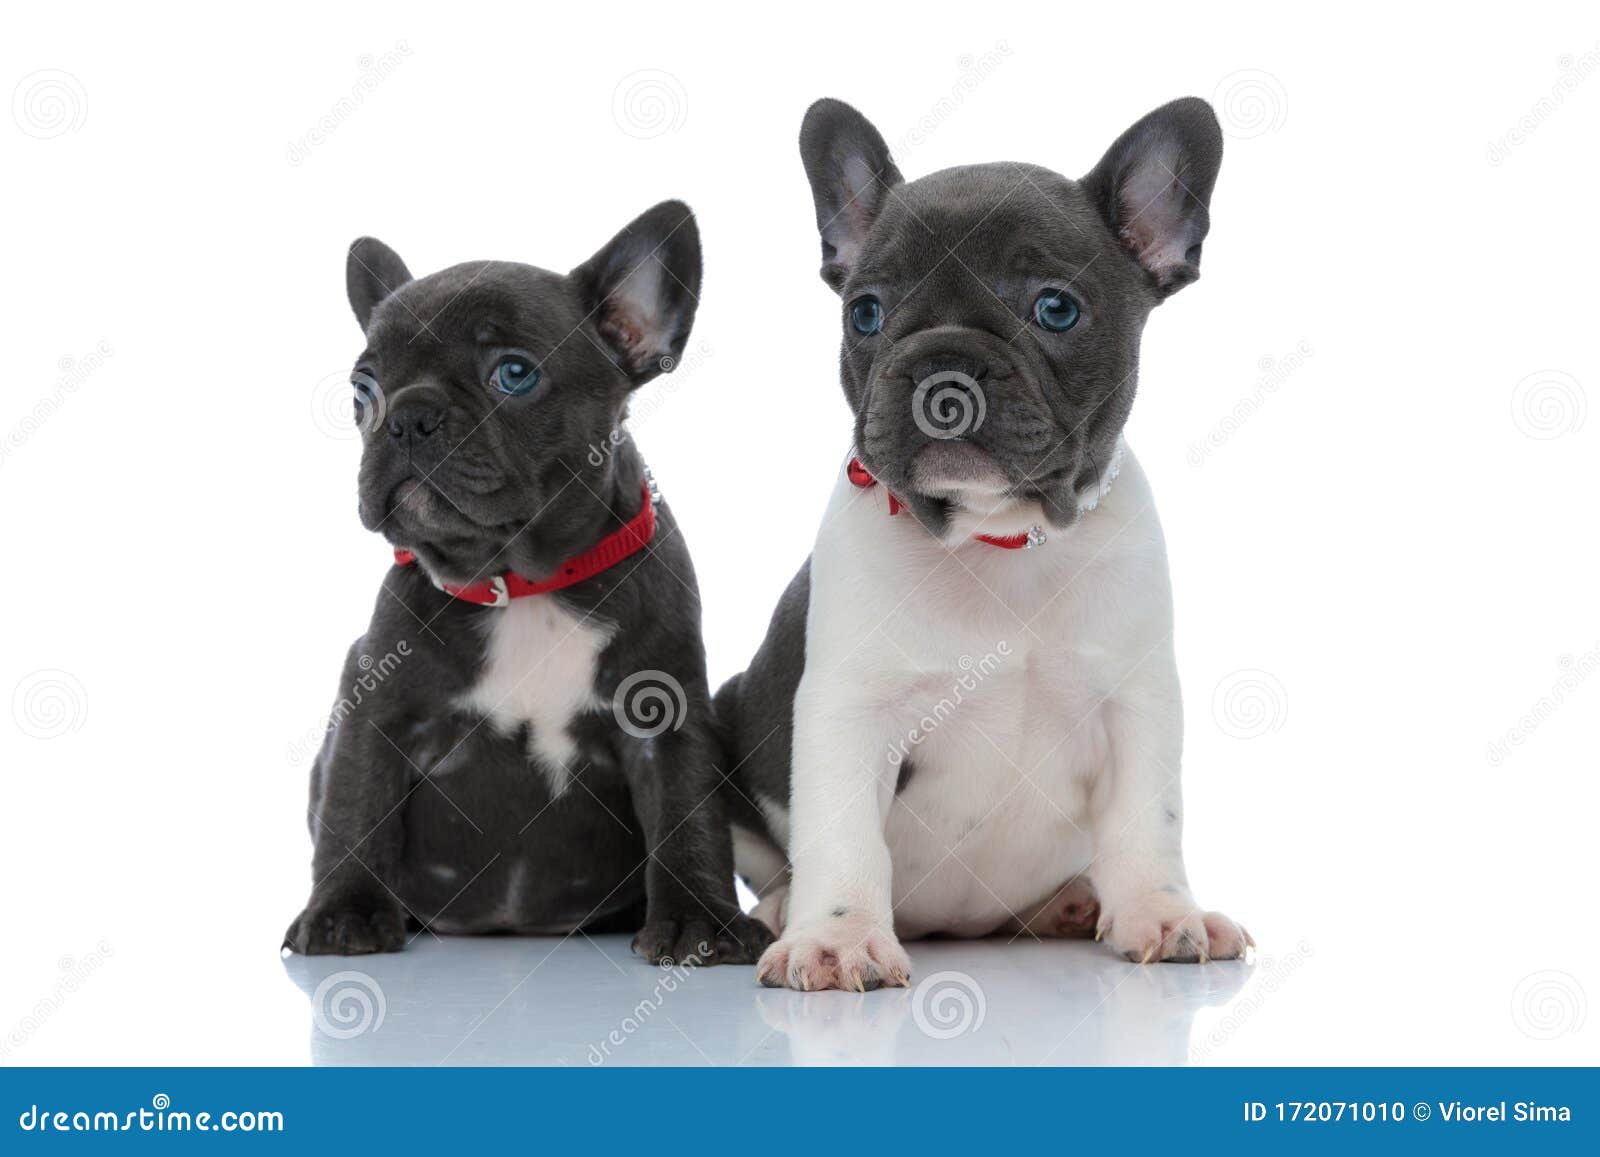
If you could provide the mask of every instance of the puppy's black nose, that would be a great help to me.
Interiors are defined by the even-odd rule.
[[[423,399],[405,400],[390,411],[387,427],[392,436],[398,439],[411,435],[419,440],[427,438],[437,431],[444,421],[446,414],[446,406]]]

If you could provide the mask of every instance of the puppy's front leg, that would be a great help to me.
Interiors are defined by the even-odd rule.
[[[312,895],[285,934],[284,946],[300,953],[349,955],[401,950],[405,944],[406,912],[395,893],[403,847],[402,805],[409,789],[410,772],[405,755],[385,736],[405,733],[402,728],[372,714],[363,705],[338,723],[328,735],[313,772],[309,819],[314,845]],[[361,674],[354,648],[346,667],[347,686]]]
[[[1102,904],[1098,935],[1133,962],[1199,962],[1240,957],[1251,940],[1242,928],[1222,913],[1202,910],[1190,891],[1182,856],[1182,802],[1179,772],[1182,743],[1182,706],[1170,644],[1166,644],[1125,680],[1116,697],[1104,705],[1111,752],[1101,803],[1093,818],[1096,855],[1090,874]]]
[[[757,920],[742,913],[736,897],[730,832],[718,788],[713,739],[704,721],[710,715],[703,685],[691,684],[692,718],[682,729],[642,738],[629,736],[621,741],[622,763],[649,854],[645,867],[647,910],[645,927],[634,937],[633,950],[654,963],[700,964],[752,963],[772,939],[769,930]]]
[[[893,932],[891,856],[883,833],[895,779],[887,757],[890,726],[882,712],[854,697],[835,679],[831,688],[809,672],[801,680],[794,702],[794,748],[791,773],[790,856],[794,871],[784,936],[763,955],[757,971],[762,984],[811,990],[833,988],[863,991],[884,986],[907,986],[911,963]]]

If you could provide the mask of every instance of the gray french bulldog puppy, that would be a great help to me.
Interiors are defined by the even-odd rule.
[[[471,262],[415,279],[392,249],[368,237],[353,243],[347,259],[347,294],[365,338],[352,383],[364,441],[358,479],[360,519],[397,548],[365,634],[350,649],[333,718],[312,772],[309,820],[314,846],[312,895],[284,938],[295,952],[346,954],[400,950],[411,928],[455,933],[637,931],[634,949],[653,961],[752,962],[771,935],[741,912],[734,895],[730,840],[718,793],[696,578],[670,507],[657,499],[633,442],[618,438],[632,391],[677,363],[689,335],[702,276],[698,230],[687,206],[669,200],[644,213],[567,275],[508,261]]]
[[[1190,97],[1156,109],[1125,130],[1081,180],[1027,163],[968,164],[906,181],[876,128],[839,100],[819,100],[805,115],[799,148],[814,200],[824,280],[841,298],[840,378],[855,424],[812,555],[785,592],[749,669],[718,691],[738,870],[762,897],[756,913],[782,935],[757,966],[763,983],[806,989],[905,985],[912,965],[899,941],[930,935],[1100,935],[1134,961],[1191,961],[1242,955],[1249,939],[1227,916],[1199,908],[1190,892],[1181,852],[1181,702],[1172,650],[1172,604],[1163,543],[1149,488],[1122,437],[1136,391],[1141,335],[1152,309],[1197,277],[1223,141],[1210,106]]]

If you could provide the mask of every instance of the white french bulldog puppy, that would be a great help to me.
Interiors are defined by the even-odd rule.
[[[786,592],[751,668],[722,687],[715,706],[736,790],[729,792],[737,868],[762,898],[757,913],[781,936],[757,965],[762,983],[809,989],[906,985],[912,966],[901,939],[1027,930],[1037,936],[1099,935],[1132,961],[1201,961],[1242,956],[1251,939],[1232,919],[1201,907],[1190,890],[1181,853],[1181,709],[1165,548],[1148,483],[1121,437],[1135,393],[1140,336],[1149,311],[1196,276],[1223,142],[1208,104],[1187,98],[1157,109],[1127,131],[1083,180],[1022,164],[967,165],[905,183],[877,130],[849,105],[825,99],[808,110],[799,141],[821,232],[824,280],[842,296],[842,384],[857,420],[813,554]]]

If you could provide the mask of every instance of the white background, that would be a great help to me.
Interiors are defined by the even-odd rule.
[[[389,553],[355,518],[356,440],[329,417],[360,339],[342,289],[344,246],[363,232],[384,238],[418,273],[484,256],[568,269],[655,200],[681,196],[698,212],[707,272],[688,368],[641,397],[635,433],[682,522],[701,578],[713,684],[742,667],[811,539],[850,427],[835,375],[838,304],[817,277],[818,245],[794,139],[804,107],[821,94],[848,98],[878,123],[909,178],[961,162],[1025,159],[1080,175],[1128,122],[1178,94],[1213,98],[1229,134],[1201,279],[1152,316],[1130,439],[1153,483],[1169,538],[1187,708],[1187,849],[1198,895],[1247,923],[1268,952],[1307,954],[1219,1056],[1227,1062],[1597,1062],[1588,998],[1600,995],[1594,899],[1600,687],[1596,299],[1600,25],[1591,6],[1522,5],[1491,20],[1415,16],[1395,4],[1316,23],[1276,4],[1205,18],[1192,6],[985,5],[827,8],[783,19],[756,5],[703,15],[646,8],[283,5],[257,15],[38,4],[12,13],[0,52],[4,173],[0,496],[7,564],[0,569],[5,926],[0,1013],[8,1063],[303,1061],[305,1003],[275,950],[308,885],[304,755],[333,700],[343,651],[365,622]],[[91,976],[59,1000],[62,976],[109,949]]]

